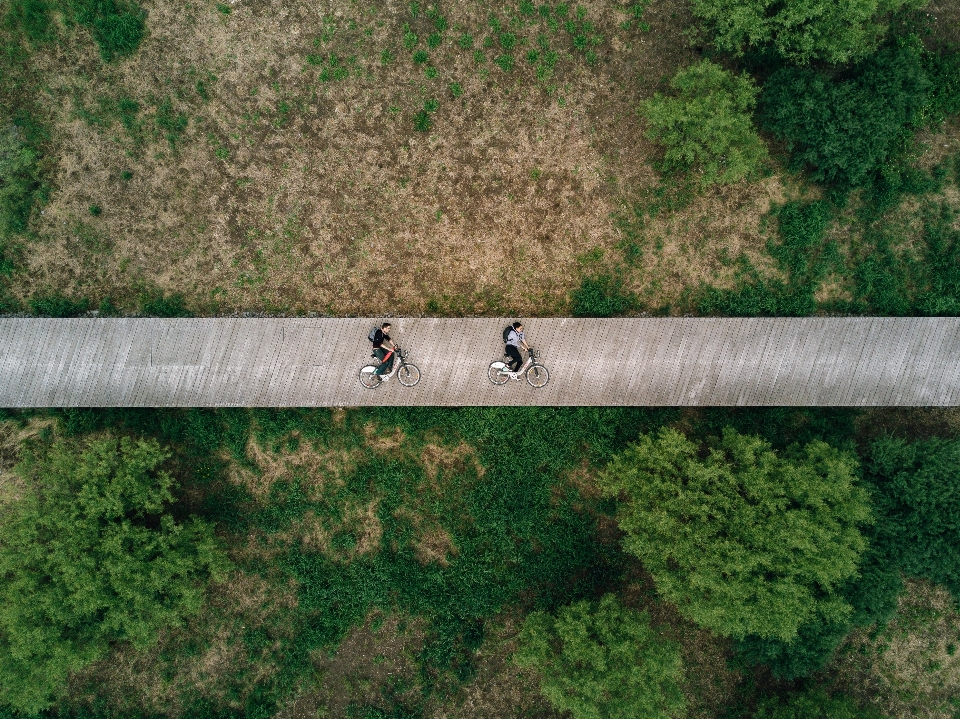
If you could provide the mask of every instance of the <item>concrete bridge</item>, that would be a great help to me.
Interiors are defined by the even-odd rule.
[[[0,407],[133,406],[243,406],[480,405],[947,406],[960,404],[960,318],[524,319],[528,343],[542,351],[541,361],[550,371],[550,383],[538,390],[521,381],[495,387],[487,379],[487,365],[502,354],[501,330],[515,318],[469,319],[393,318],[393,336],[423,373],[419,385],[408,389],[394,380],[372,391],[359,385],[358,369],[369,362],[370,345],[365,336],[378,319],[147,319],[63,319],[1,318],[0,323]]]

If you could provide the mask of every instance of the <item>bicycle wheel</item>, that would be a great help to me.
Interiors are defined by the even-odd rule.
[[[376,367],[372,365],[362,367],[359,373],[359,380],[361,385],[366,388],[372,389],[378,387],[381,383],[379,377],[373,374],[376,369]]]
[[[527,381],[532,387],[537,388],[545,386],[549,380],[549,373],[545,366],[539,365],[533,365],[527,369],[525,374]]]
[[[420,370],[415,365],[409,364],[405,364],[397,370],[397,376],[400,383],[404,386],[409,387],[413,387],[419,382],[421,377]]]
[[[501,361],[495,361],[490,363],[488,370],[488,377],[491,382],[496,385],[504,385],[509,379],[509,375],[506,374],[507,368],[506,364]]]

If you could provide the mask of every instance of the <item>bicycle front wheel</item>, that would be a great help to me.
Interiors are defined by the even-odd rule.
[[[374,374],[376,367],[372,365],[362,367],[359,373],[359,380],[361,385],[366,388],[371,389],[378,387],[381,383],[380,378]]]
[[[545,366],[539,365],[534,365],[527,369],[525,374],[527,381],[533,388],[538,388],[545,386],[549,380],[549,373]]]
[[[493,361],[488,368],[488,379],[495,385],[504,385],[509,379],[509,375],[505,373],[507,371],[505,362],[500,361]]]
[[[409,364],[405,364],[399,368],[397,375],[399,382],[404,386],[409,387],[413,387],[419,382],[421,377],[420,370],[415,365]]]

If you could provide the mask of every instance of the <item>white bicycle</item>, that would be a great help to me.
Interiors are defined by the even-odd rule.
[[[367,365],[361,368],[359,374],[359,381],[364,388],[375,389],[395,375],[403,386],[413,387],[420,381],[421,373],[417,366],[407,362],[406,359],[409,353],[396,347],[396,357],[392,371],[385,375],[378,375],[374,373],[380,365]]]
[[[502,385],[513,379],[519,381],[521,374],[525,376],[527,381],[532,387],[537,388],[545,386],[549,380],[549,370],[537,361],[540,355],[539,351],[530,348],[528,358],[516,372],[510,370],[508,364],[501,360],[491,362],[488,368],[488,378],[494,385]]]

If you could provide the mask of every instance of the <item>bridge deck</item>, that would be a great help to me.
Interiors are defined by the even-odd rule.
[[[0,407],[102,406],[217,406],[504,405],[943,406],[960,404],[960,318],[640,319],[526,319],[527,341],[539,350],[552,378],[547,386],[536,390],[524,382],[495,387],[485,377],[488,363],[502,354],[501,331],[507,319],[392,319],[394,340],[411,350],[411,359],[423,372],[419,386],[402,388],[395,379],[372,391],[359,386],[357,370],[369,361],[368,331],[375,319],[50,319],[0,318]]]

